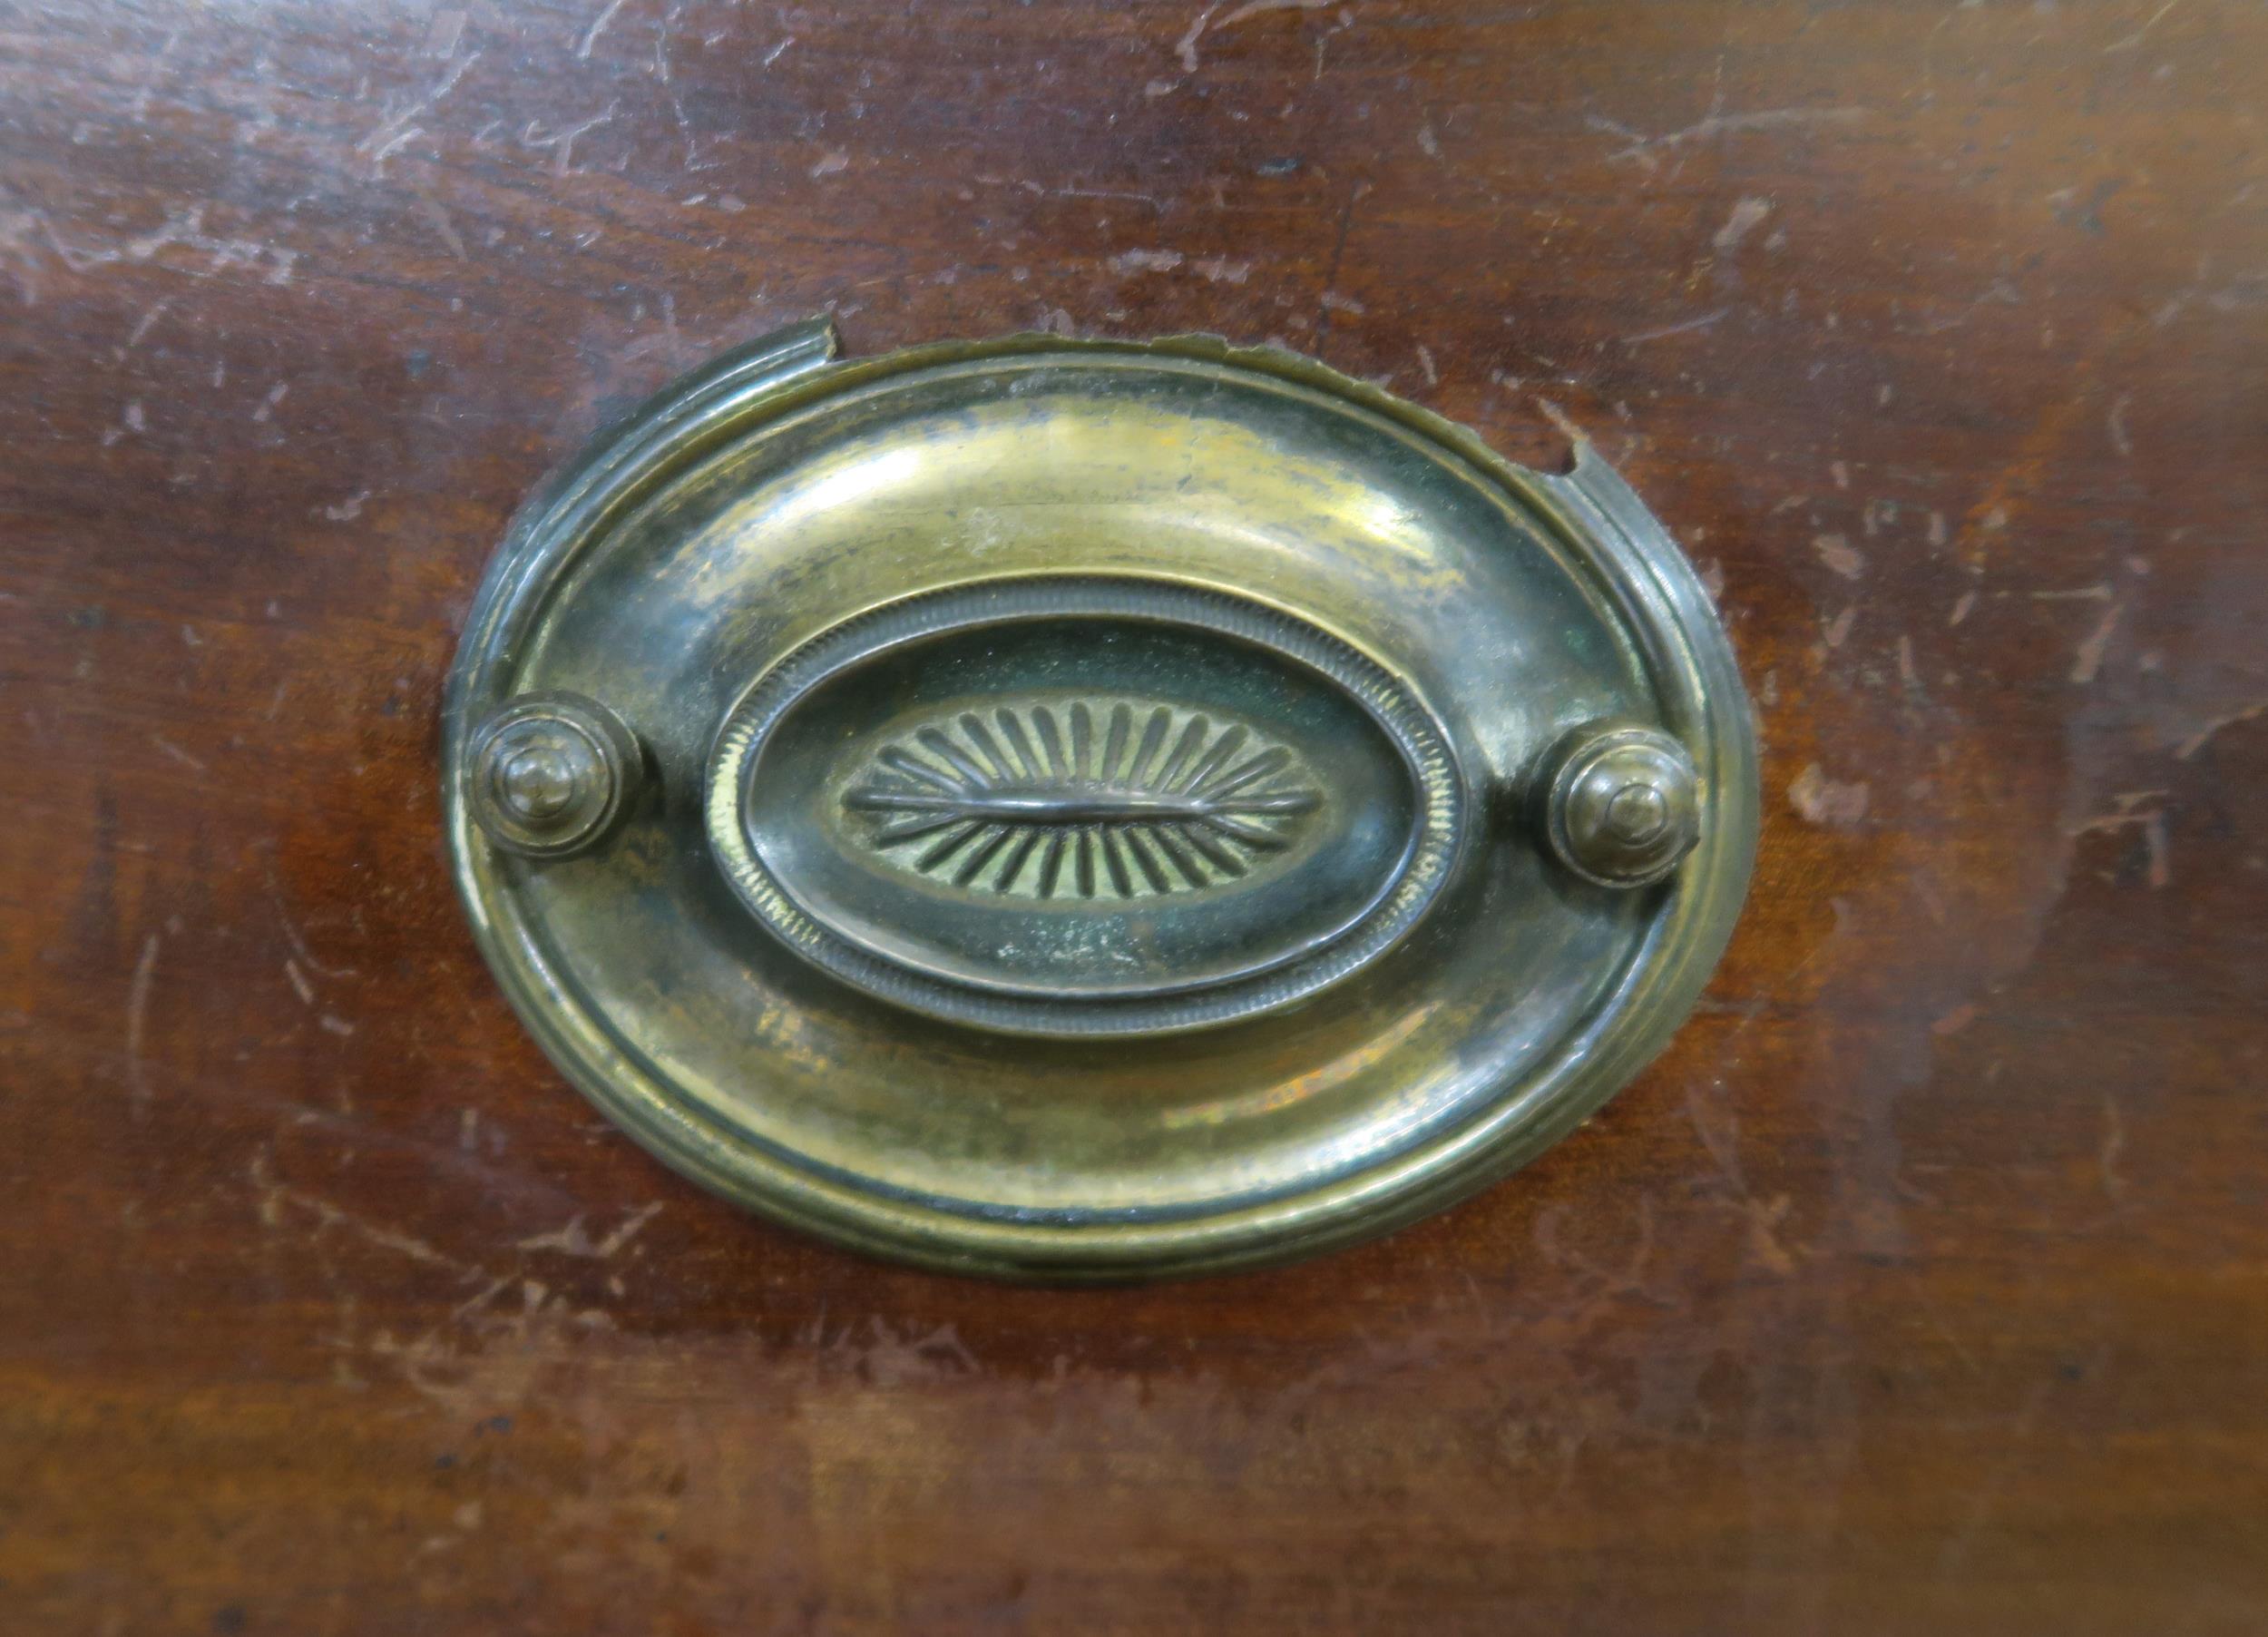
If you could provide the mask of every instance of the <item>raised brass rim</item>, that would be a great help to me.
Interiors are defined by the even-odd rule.
[[[832,328],[821,322],[786,331],[720,358],[656,395],[544,484],[515,516],[478,594],[448,687],[443,722],[443,792],[454,873],[480,946],[513,1004],[551,1057],[581,1090],[666,1164],[756,1211],[857,1249],[943,1269],[1023,1279],[1090,1282],[1212,1271],[1287,1259],[1380,1234],[1438,1210],[1526,1162],[1582,1121],[1656,1054],[1687,1013],[1730,936],[1752,868],[1759,810],[1755,734],[1734,658],[1698,577],[1642,503],[1586,445],[1565,476],[1506,462],[1468,430],[1305,358],[1192,336],[1137,344],[1032,335],[925,346],[854,363],[835,363]],[[674,1094],[660,1069],[629,1051],[589,1012],[523,919],[513,872],[530,867],[486,847],[469,816],[464,767],[469,734],[509,698],[518,657],[547,598],[583,550],[661,485],[741,433],[837,392],[933,366],[1043,354],[1072,358],[1168,358],[1290,381],[1396,423],[1499,485],[1612,603],[1657,685],[1667,728],[1694,753],[1701,840],[1670,883],[1603,1002],[1512,1092],[1479,1116],[1373,1165],[1292,1193],[1193,1217],[1062,1223],[975,1215],[879,1191],[794,1161]]]
[[[1004,1033],[1074,1037],[1161,1033],[1222,1025],[1295,1004],[1398,943],[1417,924],[1448,879],[1451,864],[1466,839],[1470,797],[1445,745],[1445,733],[1410,683],[1335,634],[1243,593],[1149,575],[1090,574],[971,581],[881,605],[854,616],[801,644],[755,681],[728,713],[710,760],[705,805],[709,842],[739,897],[780,936],[829,972],[916,1011]],[[1163,980],[1125,995],[1078,1001],[941,979],[935,972],[890,965],[833,936],[763,862],[747,832],[744,806],[765,737],[818,664],[833,668],[897,645],[950,629],[955,609],[982,598],[988,623],[1080,609],[1110,610],[1168,622],[1178,605],[1208,603],[1238,631],[1337,681],[1370,711],[1403,757],[1421,792],[1420,821],[1401,865],[1369,905],[1320,945],[1200,985]]]

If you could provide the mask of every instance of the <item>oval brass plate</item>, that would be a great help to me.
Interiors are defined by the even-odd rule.
[[[1438,895],[1462,836],[1466,798],[1442,730],[1403,683],[1346,643],[1279,610],[1177,581],[1070,574],[989,580],[890,603],[821,634],[778,662],[728,714],[709,775],[709,835],[719,861],[753,911],[807,958],[870,993],[937,1016],[1017,1033],[1065,1035],[1153,1033],[1218,1024],[1288,1005],[1354,971],[1398,942]]]
[[[1304,358],[1188,338],[1137,345],[1020,337],[840,362],[818,324],[767,338],[671,387],[548,483],[514,520],[467,627],[445,717],[445,791],[456,873],[482,946],[519,1012],[563,1070],[628,1131],[677,1169],[763,1211],[864,1249],[963,1270],[1050,1279],[1129,1278],[1231,1267],[1346,1242],[1433,1210],[1540,1152],[1643,1066],[1687,1012],[1732,928],[1755,845],[1755,749],[1733,658],[1692,571],[1634,495],[1587,452],[1568,477],[1510,466],[1460,428]]]

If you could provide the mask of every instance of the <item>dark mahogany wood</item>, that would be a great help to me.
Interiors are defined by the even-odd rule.
[[[2268,12],[2244,0],[1947,4],[118,4],[13,8],[0,22],[0,1628],[11,1632],[2244,1633],[2268,1621]],[[1543,1163],[1429,1226],[1293,1270],[1114,1294],[1002,1289],[876,1267],[744,1218],[647,1161],[548,1070],[486,977],[458,917],[436,827],[436,695],[478,573],[516,500],[605,418],[714,349],[825,309],[855,351],[1034,326],[1124,336],[1196,328],[1313,350],[1548,461],[1579,431],[1616,459],[1712,575],[1760,705],[1768,817],[1753,904],[1703,1011],[1654,1070]]]

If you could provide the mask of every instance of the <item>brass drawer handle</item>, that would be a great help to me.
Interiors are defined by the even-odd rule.
[[[1289,614],[1216,590],[1151,578],[1061,574],[979,581],[890,603],[816,637],[784,658],[728,714],[709,769],[708,829],[712,848],[744,901],[790,948],[870,994],[942,1018],[1018,1033],[1065,1035],[1149,1034],[1219,1024],[1295,1003],[1379,958],[1425,917],[1467,839],[1471,799],[1442,727],[1400,681],[1347,644]]]
[[[1101,1279],[1222,1267],[1319,1248],[1405,1221],[1514,1165],[1576,1122],[1649,1057],[1688,1008],[1737,915],[1757,827],[1753,735],[1732,657],[1691,569],[1629,491],[1588,454],[1567,478],[1510,467],[1457,428],[1305,359],[1192,338],[1136,346],[1021,337],[836,363],[832,329],[814,324],[772,337],[674,386],[592,446],[523,508],[489,574],[451,681],[444,772],[458,877],[484,950],[523,1016],[581,1087],[670,1164],[764,1211],[865,1248],[978,1272]]]

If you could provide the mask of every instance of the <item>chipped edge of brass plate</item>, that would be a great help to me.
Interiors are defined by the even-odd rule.
[[[1378,1237],[1439,1211],[1526,1164],[1588,1118],[1659,1053],[1693,1007],[1732,934],[1753,868],[1761,809],[1755,728],[1730,643],[1696,573],[1657,519],[1583,439],[1568,475],[1545,474],[1508,461],[1469,429],[1300,355],[1196,335],[1135,342],[1022,334],[982,341],[944,341],[837,364],[832,323],[818,319],[761,338],[668,386],[543,482],[515,515],[484,576],[449,678],[443,715],[443,801],[454,876],[481,950],[522,1021],[567,1078],[662,1163],[748,1209],[856,1250],[944,1271],[1041,1282],[1097,1283],[1194,1275],[1283,1262]],[[1701,841],[1658,894],[1657,909],[1612,989],[1538,1067],[1484,1113],[1367,1170],[1330,1177],[1312,1189],[1201,1216],[1063,1225],[946,1211],[811,1170],[696,1113],[579,1006],[569,974],[553,970],[518,915],[514,872],[551,867],[492,854],[467,816],[463,768],[469,729],[503,702],[527,629],[579,553],[661,485],[761,420],[851,387],[932,367],[1047,354],[1100,358],[1157,357],[1287,380],[1388,420],[1457,456],[1510,495],[1609,600],[1642,654],[1670,730],[1693,751],[1701,780]]]

